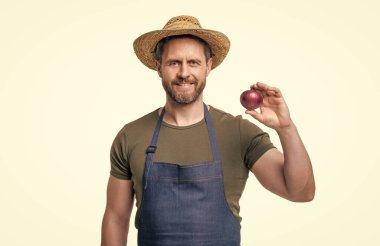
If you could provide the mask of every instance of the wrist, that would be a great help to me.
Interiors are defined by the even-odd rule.
[[[286,134],[285,135],[290,133],[297,132],[297,129],[294,123],[292,122],[291,122],[285,126],[280,127],[276,129],[275,129],[278,134],[278,135],[282,135]]]

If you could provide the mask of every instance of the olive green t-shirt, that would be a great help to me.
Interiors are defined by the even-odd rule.
[[[223,170],[225,192],[228,204],[237,220],[241,222],[239,200],[243,192],[250,169],[257,160],[268,150],[274,147],[269,138],[268,134],[264,132],[257,126],[239,116],[235,117],[211,106],[209,112],[212,120]],[[136,229],[138,225],[138,217],[142,196],[142,184],[147,148],[150,144],[159,115],[158,109],[140,118],[127,124],[118,133],[111,147],[111,175],[119,179],[132,180],[134,192],[136,196],[137,215],[135,221]],[[186,126],[174,126],[163,122],[159,135],[157,146],[153,161],[160,162],[175,163],[179,165],[188,165],[213,160],[212,152],[206,122],[203,120],[192,125]]]

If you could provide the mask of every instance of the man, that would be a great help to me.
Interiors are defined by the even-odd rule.
[[[219,32],[202,28],[196,18],[189,16],[179,16],[171,19],[162,30],[146,33],[134,41],[135,52],[140,61],[148,67],[157,71],[166,92],[166,105],[124,126],[115,138],[111,150],[111,171],[107,191],[107,204],[102,226],[102,245],[126,245],[129,223],[134,197],[138,208],[134,224],[138,230],[138,245],[172,245],[200,245],[231,246],[240,245],[240,231],[239,200],[242,194],[249,171],[253,172],[262,185],[272,192],[290,201],[301,202],[311,201],[314,197],[315,187],[311,163],[306,150],[291,118],[286,104],[279,89],[260,83],[250,86],[263,94],[263,102],[258,113],[254,110],[245,112],[265,125],[276,130],[281,141],[283,154],[274,147],[267,134],[250,122],[239,117],[235,117],[204,103],[203,92],[208,74],[223,61],[228,52],[230,43],[227,37]]]

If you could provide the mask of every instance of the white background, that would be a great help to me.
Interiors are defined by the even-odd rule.
[[[313,162],[317,187],[316,199],[311,203],[297,204],[279,198],[265,190],[251,175],[241,202],[242,228],[242,245],[379,245],[380,170],[379,127],[380,56],[379,43],[380,4],[374,0],[351,1],[327,0],[314,1],[280,0],[190,1],[97,1],[81,0],[71,1],[15,0],[0,2],[0,245],[99,245],[101,222],[105,206],[106,185],[109,174],[109,149],[115,135],[124,124],[163,105],[165,96],[157,74],[140,63],[133,52],[132,43],[140,34],[163,27],[171,17],[183,14],[196,16],[205,28],[223,31],[230,39],[232,44],[229,54],[223,63],[210,74],[205,92],[205,102],[236,115],[245,113],[239,102],[240,93],[258,80],[281,88]],[[136,233],[132,218],[129,245],[136,245]],[[280,148],[276,133],[260,125],[271,134],[272,141]]]

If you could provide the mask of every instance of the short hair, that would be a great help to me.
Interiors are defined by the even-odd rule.
[[[161,39],[157,44],[155,48],[155,59],[161,63],[162,61],[162,55],[164,51],[164,47],[169,41],[179,39],[188,38],[196,41],[203,45],[204,49],[204,54],[206,59],[206,63],[212,56],[212,52],[210,47],[208,43],[202,39],[196,36],[188,34],[182,34],[184,35],[179,35],[171,36]]]

